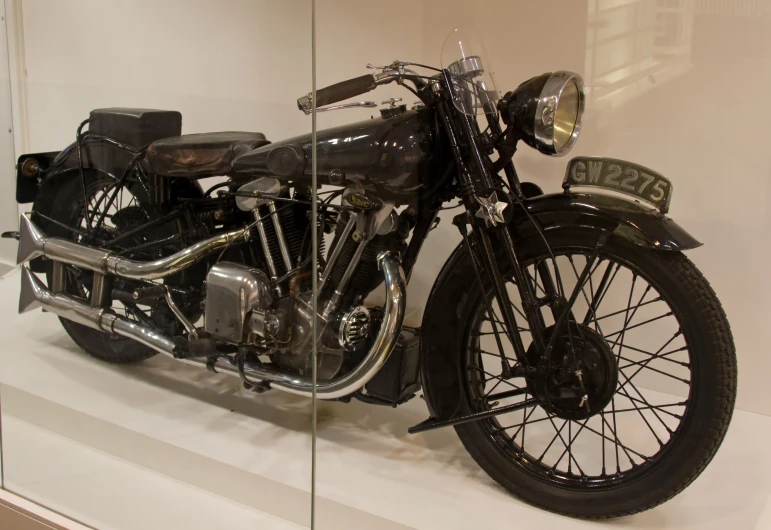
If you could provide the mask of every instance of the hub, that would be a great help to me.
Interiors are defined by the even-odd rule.
[[[613,397],[618,381],[618,368],[615,356],[603,337],[587,326],[570,321],[562,330],[555,340],[554,346],[548,359],[540,359],[533,345],[529,348],[527,355],[531,365],[537,367],[536,373],[527,378],[528,389],[537,398],[544,409],[562,419],[571,420],[582,420],[597,414],[606,407]],[[554,325],[544,329],[544,343],[548,344],[554,331]]]

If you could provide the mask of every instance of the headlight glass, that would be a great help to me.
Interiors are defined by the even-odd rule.
[[[563,151],[571,139],[578,121],[579,103],[579,91],[575,81],[571,80],[562,91],[555,114],[554,123],[554,143],[558,151]]]
[[[551,73],[546,73],[528,80],[502,98],[498,106],[503,115],[504,122],[512,127],[517,137],[542,153],[553,156],[563,156],[572,149],[580,133],[585,103],[585,98],[583,81],[579,75],[573,72],[559,71]]]

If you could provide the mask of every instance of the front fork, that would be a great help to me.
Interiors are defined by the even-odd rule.
[[[461,113],[458,120],[466,138],[470,144],[471,162],[475,166],[477,178],[474,179],[462,155],[456,123],[451,113],[447,102],[439,102],[437,108],[449,140],[457,164],[459,184],[464,191],[461,196],[467,212],[455,218],[454,223],[460,231],[472,256],[476,275],[482,289],[482,271],[487,271],[495,296],[498,301],[502,319],[514,348],[517,359],[522,365],[527,366],[525,348],[520,335],[514,311],[495,254],[489,231],[484,228],[475,220],[474,213],[480,206],[481,202],[478,196],[478,188],[494,189],[494,183],[489,173],[483,157],[476,143],[477,132],[469,116]],[[523,306],[537,351],[541,354],[545,350],[543,342],[543,321],[533,287],[530,283],[517,255],[511,235],[504,226],[501,234],[508,258],[511,263],[515,282],[519,290]],[[445,70],[445,80],[452,98],[456,97],[454,85]],[[490,305],[487,310],[498,340],[497,325]],[[472,227],[472,234],[479,252],[474,252],[467,228],[470,223]],[[511,370],[502,354],[503,374],[511,374]],[[497,120],[489,119],[493,131],[501,132]],[[502,345],[498,345],[503,353]]]
[[[520,335],[516,317],[494,249],[492,238],[493,234],[504,250],[510,265],[514,281],[519,291],[523,310],[539,361],[548,363],[555,341],[563,325],[573,317],[572,308],[588,276],[606,237],[601,238],[596,250],[590,259],[569,300],[565,300],[565,295],[555,263],[556,285],[546,261],[536,263],[536,280],[532,281],[517,254],[512,236],[507,226],[490,227],[479,222],[475,215],[481,204],[479,193],[498,189],[477,143],[479,130],[472,118],[462,113],[451,114],[448,103],[444,101],[436,105],[448,137],[458,168],[458,178],[466,211],[454,220],[471,254],[477,279],[483,289],[482,276],[486,271],[501,313],[502,323],[506,328],[518,362],[529,369],[526,350]],[[503,353],[492,308],[489,304],[487,310],[501,353],[503,375],[514,375]],[[513,164],[510,159],[504,168],[513,192],[517,193],[520,204],[523,198]],[[555,327],[546,343],[544,319],[540,308],[546,305],[550,307],[555,323]],[[500,124],[493,108],[485,108],[491,132],[496,136],[501,134]],[[475,169],[473,178],[461,152],[458,127],[466,139],[470,162]],[[455,87],[448,72],[444,71],[446,85],[452,98],[456,98]],[[537,295],[537,280],[540,276],[544,295],[541,299]],[[469,223],[473,227],[470,235],[467,228]],[[472,246],[471,237],[476,244]]]

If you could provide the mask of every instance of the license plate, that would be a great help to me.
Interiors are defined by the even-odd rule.
[[[663,213],[667,213],[673,190],[673,185],[668,179],[658,173],[640,165],[621,160],[601,157],[575,157],[568,164],[564,183],[571,186],[595,186],[630,195],[653,206]]]

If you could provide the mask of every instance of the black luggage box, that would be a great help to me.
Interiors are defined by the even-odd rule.
[[[156,140],[181,135],[182,127],[182,118],[181,113],[174,111],[147,109],[119,108],[94,109],[90,114],[89,129],[91,134],[107,136],[136,149],[143,149]]]

